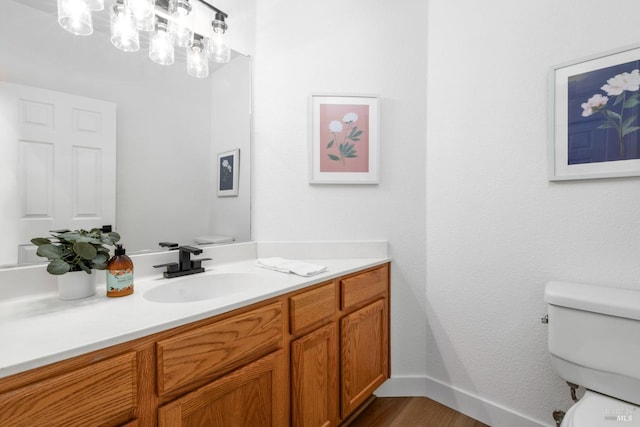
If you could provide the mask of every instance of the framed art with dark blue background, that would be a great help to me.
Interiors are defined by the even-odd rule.
[[[217,159],[217,194],[219,197],[230,196],[238,196],[239,160],[239,149],[229,151],[218,154]]]
[[[549,180],[558,180],[619,177],[640,175],[640,46],[628,48],[592,57],[555,67],[551,70],[550,80],[549,133]]]

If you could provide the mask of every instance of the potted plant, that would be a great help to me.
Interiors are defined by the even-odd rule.
[[[30,241],[38,247],[36,254],[49,260],[47,270],[50,274],[58,276],[59,295],[61,299],[78,299],[93,295],[95,291],[95,276],[92,270],[105,270],[109,257],[109,250],[105,245],[112,246],[121,239],[117,232],[104,232],[98,228],[88,230],[78,230],[72,231],[67,229],[51,231],[51,238],[35,238]],[[86,275],[80,274],[82,272],[88,273]],[[75,272],[79,273],[66,275]]]

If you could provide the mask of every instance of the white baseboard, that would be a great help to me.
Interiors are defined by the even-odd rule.
[[[523,415],[478,396],[450,386],[428,377],[393,377],[385,382],[381,387],[376,390],[375,394],[380,397],[415,396],[425,396],[455,410],[480,421],[492,427],[552,427],[556,425],[551,421],[546,424]]]

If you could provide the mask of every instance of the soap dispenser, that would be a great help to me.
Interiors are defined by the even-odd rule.
[[[134,290],[133,267],[133,262],[126,254],[125,250],[121,244],[116,244],[115,254],[108,262],[106,270],[106,295],[109,297],[118,297],[132,294]]]

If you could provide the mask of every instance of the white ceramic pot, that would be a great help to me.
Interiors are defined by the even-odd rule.
[[[59,300],[74,300],[89,297],[96,293],[96,277],[95,272],[93,269],[90,275],[82,271],[71,272],[58,276],[58,284]]]

